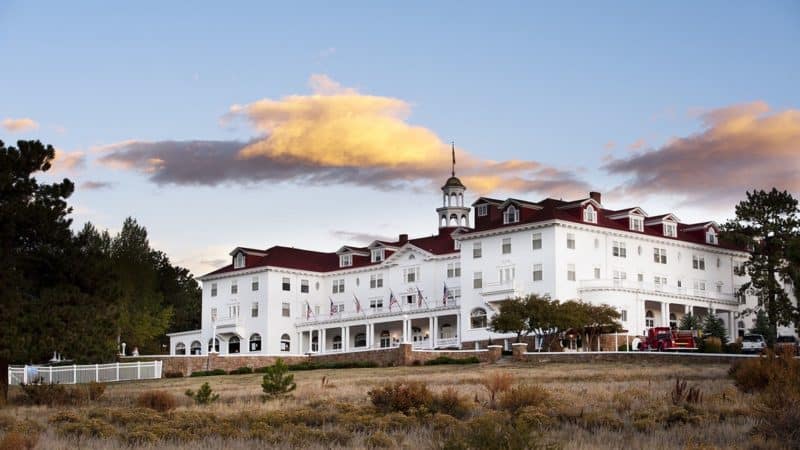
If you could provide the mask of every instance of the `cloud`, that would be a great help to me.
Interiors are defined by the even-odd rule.
[[[632,151],[637,151],[643,149],[647,144],[646,140],[642,138],[640,138],[628,146],[628,149]]]
[[[54,173],[69,172],[74,172],[84,168],[86,164],[86,153],[79,151],[67,152],[57,148],[56,147],[54,161],[53,159],[51,170]]]
[[[6,118],[2,121],[2,125],[5,130],[9,132],[22,132],[31,130],[39,128],[39,124],[33,120],[29,118]]]
[[[632,177],[622,187],[623,192],[633,195],[675,193],[684,195],[686,202],[705,202],[736,201],[742,198],[746,190],[778,188],[800,193],[800,110],[771,111],[764,101],[735,105],[703,112],[699,117],[704,126],[703,131],[684,137],[672,139],[660,148],[626,158],[612,160],[604,166],[610,174]]]
[[[228,183],[287,182],[318,185],[341,184],[364,186],[383,190],[440,186],[450,170],[451,159],[450,146],[429,129],[408,123],[411,107],[406,101],[391,97],[367,95],[345,87],[325,75],[311,75],[312,94],[288,96],[277,100],[264,99],[248,104],[232,106],[222,121],[244,120],[262,135],[247,142],[198,140],[149,142],[135,141],[116,144],[102,149],[101,163],[125,169],[133,169],[149,175],[158,184],[213,185]],[[586,192],[588,187],[573,173],[546,166],[534,161],[497,161],[482,159],[461,148],[456,148],[458,175],[467,181],[468,187],[482,193],[498,191],[557,193]]]
[[[107,189],[113,186],[113,183],[109,182],[97,181],[86,181],[80,184],[80,189],[89,190],[98,190]]]
[[[375,240],[389,241],[390,242],[394,240],[393,238],[371,233],[347,231],[343,230],[332,230],[330,232],[331,236],[341,240],[361,243],[365,245],[370,243]]]

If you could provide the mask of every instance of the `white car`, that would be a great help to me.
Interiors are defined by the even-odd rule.
[[[767,345],[765,339],[763,335],[757,334],[747,334],[743,336],[741,353],[759,353],[765,349]]]

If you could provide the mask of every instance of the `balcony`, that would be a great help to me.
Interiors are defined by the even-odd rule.
[[[216,328],[216,332],[218,335],[231,334],[235,334],[243,336],[242,332],[242,328],[240,326],[240,316],[226,316],[224,317],[218,317],[214,324]]]
[[[638,293],[652,295],[680,297],[702,301],[713,301],[730,304],[738,304],[738,301],[734,293],[717,292],[716,290],[706,290],[651,283],[633,281],[616,279],[593,279],[589,280],[580,280],[578,292],[601,291],[618,291]]]
[[[362,307],[362,312],[349,311],[341,312],[334,314],[319,314],[319,316],[301,317],[297,319],[296,324],[298,326],[317,324],[370,320],[384,318],[400,320],[403,315],[412,315],[415,319],[417,314],[421,314],[440,311],[449,311],[458,310],[460,301],[459,299],[448,299],[445,305],[441,299],[434,301],[428,300],[428,303],[423,302],[421,306],[416,303],[410,304],[392,305],[391,311],[387,306],[379,308]]]
[[[520,296],[520,291],[514,280],[506,280],[504,281],[492,282],[484,284],[480,292],[486,301],[499,301]]]

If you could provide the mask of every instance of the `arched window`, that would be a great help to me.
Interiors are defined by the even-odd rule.
[[[451,214],[449,221],[449,226],[457,226],[458,224],[458,216],[455,214]]]
[[[675,329],[677,329],[678,324],[676,316],[674,313],[670,313],[669,316],[669,322],[670,328]]]
[[[472,310],[470,316],[470,320],[471,328],[486,328],[487,324],[487,314],[485,309],[481,308],[476,308]]]
[[[440,223],[440,227],[446,227],[447,225],[447,218],[444,214],[441,218]]]
[[[448,204],[451,206],[456,206],[457,204],[457,195],[454,193],[452,193],[449,198],[449,200]]]
[[[467,226],[467,220],[468,220],[466,215],[462,215],[461,218],[461,225],[463,226]]]
[[[234,336],[229,339],[228,344],[228,353],[231,354],[240,353],[240,341],[239,337],[235,336]]]
[[[290,350],[290,338],[289,334],[283,334],[280,339],[280,351],[285,352],[289,352]]]
[[[185,355],[186,353],[186,347],[184,343],[180,342],[176,344],[175,349],[175,354],[178,355]]]
[[[357,347],[365,347],[367,346],[366,339],[366,334],[364,333],[359,333],[355,335],[354,346]]]
[[[214,337],[213,342],[213,351],[212,349],[212,339],[209,339],[208,344],[208,350],[209,352],[214,351],[215,352],[219,352],[220,344],[219,339]]]
[[[645,326],[648,328],[653,328],[654,326],[654,316],[652,311],[651,310],[647,310],[645,316]]]
[[[256,352],[261,351],[261,338],[260,334],[252,334],[249,340],[249,348],[251,352]]]
[[[191,343],[190,350],[190,354],[193,355],[200,355],[202,351],[202,345],[200,341],[194,341]]]
[[[382,330],[380,334],[380,347],[383,348],[387,348],[391,346],[391,341],[390,334],[388,330]]]
[[[504,224],[515,223],[519,221],[519,212],[517,208],[511,205],[503,212],[503,220]]]
[[[342,339],[341,335],[337,335],[333,337],[333,349],[336,350],[341,350],[342,348]]]
[[[592,223],[596,223],[597,218],[595,209],[592,205],[588,205],[584,210],[584,221],[587,222]]]

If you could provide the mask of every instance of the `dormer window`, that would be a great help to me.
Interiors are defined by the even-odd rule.
[[[584,216],[583,220],[586,222],[592,223],[596,223],[597,221],[597,216],[596,211],[592,205],[588,205],[584,210]]]
[[[383,261],[385,256],[385,252],[384,248],[376,248],[371,250],[371,262],[379,262]]]
[[[706,243],[714,245],[717,245],[718,243],[717,235],[713,229],[709,229],[706,234]]]
[[[342,254],[344,255],[340,255],[340,267],[348,267],[352,266],[352,255],[350,254]]]
[[[482,204],[476,206],[476,215],[480,217],[488,215],[488,205],[484,204]]]
[[[663,225],[663,232],[664,236],[669,237],[677,237],[677,225],[673,223],[668,223],[666,221]]]
[[[507,224],[519,222],[519,210],[515,206],[511,205],[503,212],[503,224]]]
[[[644,230],[644,218],[636,216],[631,216],[630,219],[630,229],[634,231],[643,232]]]
[[[246,267],[245,266],[245,254],[240,252],[235,255],[234,260],[234,269],[238,269]]]

